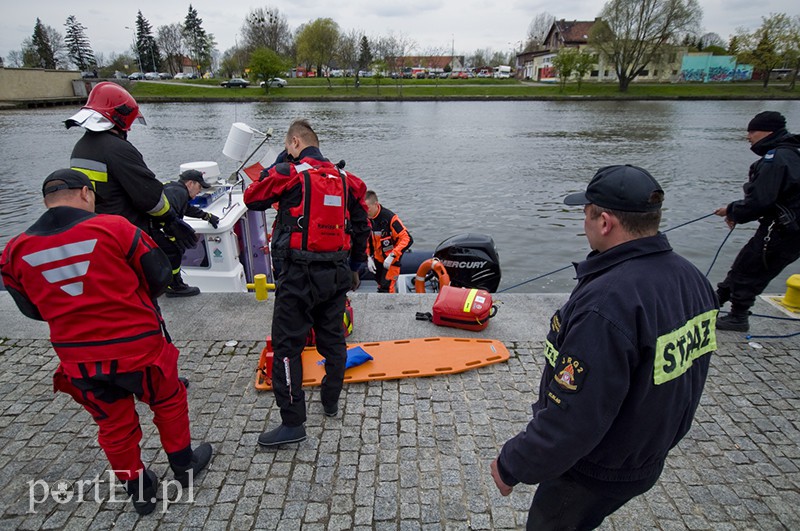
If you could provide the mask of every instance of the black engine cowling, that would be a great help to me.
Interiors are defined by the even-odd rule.
[[[493,292],[497,290],[501,280],[501,273],[498,254],[493,239],[488,235],[477,233],[467,233],[450,237],[439,244],[434,252],[434,257],[439,259],[445,267],[451,280],[451,285],[457,287],[478,288]]]

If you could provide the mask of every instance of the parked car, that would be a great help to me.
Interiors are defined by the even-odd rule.
[[[186,74],[182,72],[179,72],[175,74],[173,78],[174,79],[178,80],[179,79],[188,79],[188,74]]]
[[[185,79],[198,79],[198,74],[194,73],[187,73]]]
[[[222,87],[229,88],[239,87],[240,88],[246,88],[249,86],[249,82],[241,78],[231,78],[230,80],[221,82],[220,84]]]
[[[92,71],[85,71],[81,72],[81,77],[84,79],[96,78],[98,77],[96,69]]]
[[[277,87],[282,88],[287,85],[287,81],[282,78],[277,77],[269,79],[269,87]],[[263,88],[265,86],[265,82],[261,81],[259,85]]]
[[[144,79],[149,80],[158,80],[159,76],[158,72],[148,72],[144,74]]]
[[[173,79],[173,75],[168,72],[160,72],[162,73],[158,73],[158,78],[164,80]]]
[[[129,80],[141,80],[145,79],[145,74],[141,72],[135,72],[131,74],[128,77]]]

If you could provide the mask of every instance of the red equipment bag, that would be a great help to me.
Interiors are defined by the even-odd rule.
[[[495,316],[497,312],[497,306],[493,304],[491,294],[485,290],[455,287],[448,285],[441,287],[432,309],[433,313],[417,313],[417,320],[431,320],[435,325],[453,327],[467,330],[478,331],[484,330],[488,325],[489,319]]]

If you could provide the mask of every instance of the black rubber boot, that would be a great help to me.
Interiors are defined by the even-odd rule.
[[[198,295],[201,290],[197,287],[193,287],[188,285],[184,282],[180,273],[173,275],[173,279],[167,287],[165,292],[167,297],[186,297]]]
[[[212,447],[208,442],[203,442],[192,451],[188,464],[177,464],[177,462],[181,462],[186,463],[185,456],[188,449],[168,455],[170,466],[175,475],[175,479],[180,483],[183,488],[186,488],[193,484],[199,472],[206,468],[212,457],[213,453]]]
[[[135,511],[140,515],[146,515],[151,513],[155,510],[158,485],[158,480],[156,474],[149,470],[145,470],[140,477],[135,480],[128,481],[126,484],[126,490],[132,499]],[[141,483],[145,484],[142,487]]]
[[[259,445],[268,447],[291,443],[297,443],[306,439],[306,432],[303,425],[291,427],[282,424],[272,430],[262,433],[258,438]]]
[[[740,312],[742,311],[732,311],[727,315],[717,319],[716,328],[719,330],[746,332],[749,330],[749,311]]]

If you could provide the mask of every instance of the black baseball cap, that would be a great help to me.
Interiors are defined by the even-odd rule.
[[[629,165],[614,165],[600,168],[588,185],[586,191],[568,195],[564,200],[565,205],[574,206],[592,204],[608,209],[629,212],[651,212],[659,210],[663,202],[651,202],[651,197],[654,192],[663,192],[660,186],[650,173],[640,167]]]
[[[204,189],[210,188],[212,186],[206,182],[203,177],[203,174],[197,170],[191,169],[187,170],[180,174],[180,180],[185,181],[195,181],[199,183]]]
[[[95,190],[93,184],[85,173],[71,169],[60,169],[53,172],[45,178],[42,187],[43,196],[56,191],[68,189],[81,189],[86,186],[93,191]],[[61,181],[56,183],[53,181]]]

